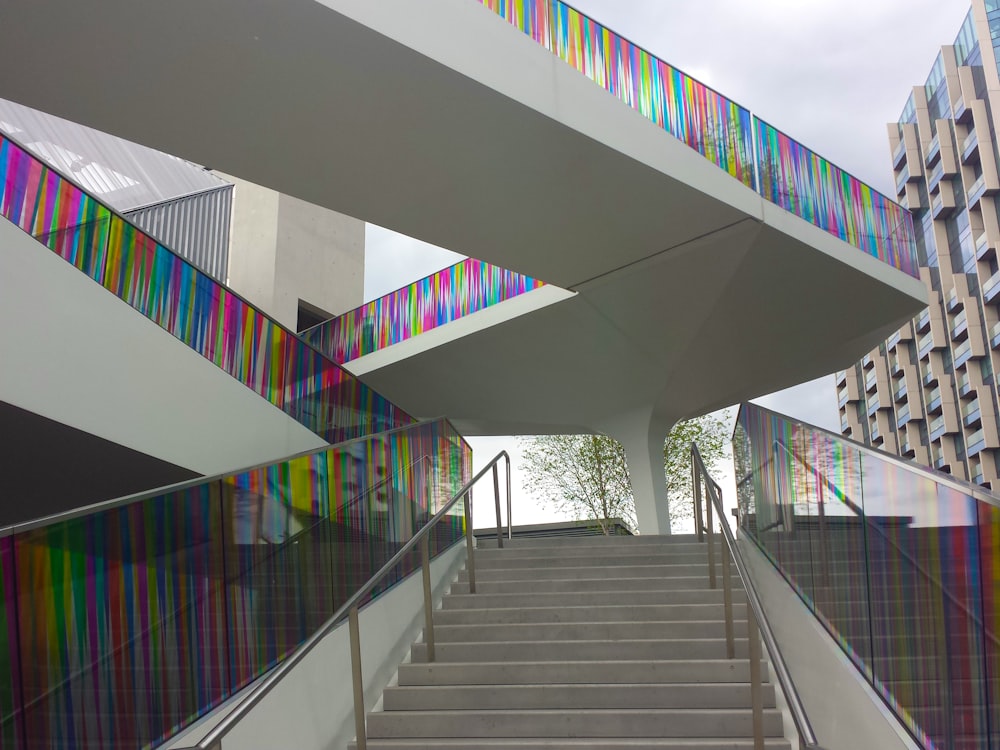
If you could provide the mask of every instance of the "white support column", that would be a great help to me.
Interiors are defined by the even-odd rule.
[[[624,446],[636,508],[636,518],[640,533],[652,535],[669,535],[671,531],[669,504],[664,467],[663,446],[672,424],[669,420],[658,418],[649,412],[637,412],[625,416],[605,425],[604,431],[619,441]]]

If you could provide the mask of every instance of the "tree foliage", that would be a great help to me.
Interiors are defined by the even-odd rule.
[[[610,532],[612,519],[619,518],[636,528],[635,508],[624,449],[616,440],[602,435],[552,435],[519,439],[524,462],[524,489],[540,497],[546,505],[577,520],[592,521],[606,534]],[[679,531],[692,518],[690,444],[696,441],[706,466],[711,470],[726,454],[727,434],[726,419],[712,414],[678,423],[669,434],[664,445],[664,467],[673,531]]]

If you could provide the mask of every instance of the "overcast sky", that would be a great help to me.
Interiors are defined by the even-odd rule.
[[[967,0],[692,0],[574,0],[577,8],[654,54],[721,92],[872,186],[892,196],[893,188],[886,124],[897,120],[912,87],[924,83],[941,45],[952,44],[970,6]],[[458,255],[370,225],[367,233],[365,299],[374,298],[459,260]],[[795,417],[840,431],[831,375],[759,400],[762,404]],[[487,460],[510,441],[486,439],[472,443],[480,460]],[[547,520],[552,516],[532,513],[530,519],[514,517],[516,521]]]

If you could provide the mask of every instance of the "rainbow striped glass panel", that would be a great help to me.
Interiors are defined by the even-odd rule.
[[[23,718],[21,709],[24,704],[21,692],[20,655],[17,647],[18,641],[16,611],[16,584],[14,577],[13,543],[10,536],[0,537],[0,599],[4,607],[0,615],[0,750],[13,750],[23,746]]]
[[[570,6],[556,0],[477,0],[611,93],[749,187],[755,186],[751,115],[749,111],[618,35]]]
[[[331,443],[412,423],[407,414],[241,298],[108,209],[8,139],[0,137],[0,213],[163,328],[267,400]]]
[[[999,508],[950,485],[940,484],[929,470],[912,470],[840,437],[753,405],[743,404],[733,436],[737,470],[748,478],[737,486],[742,528],[776,565],[908,729],[926,748],[996,747],[1000,731],[997,695],[997,544],[1000,540]]]
[[[765,198],[909,275],[917,277],[916,248],[911,216],[906,209],[750,114],[747,110],[558,0],[477,0],[479,2],[652,121]]]
[[[301,337],[338,363],[345,363],[405,340],[460,318],[543,286],[543,282],[470,258],[449,267],[304,332]]]
[[[471,477],[471,451],[449,423],[439,420],[372,436],[268,466],[196,484],[70,520],[15,533],[0,544],[6,600],[1,638],[7,665],[0,691],[5,720],[3,746],[30,750],[133,750],[155,746],[259,677],[314,632]],[[464,509],[460,502],[432,535],[432,552],[438,553],[464,538]],[[418,568],[420,561],[412,556],[390,575],[375,595]]]
[[[754,124],[757,134],[760,192],[768,200],[915,278],[919,278],[912,215],[901,206],[755,116]]]

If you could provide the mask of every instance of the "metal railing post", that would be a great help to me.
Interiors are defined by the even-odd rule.
[[[508,539],[512,539],[512,510],[511,477],[511,463],[509,457],[505,457],[506,474],[507,514]]]
[[[763,706],[761,688],[761,648],[760,635],[754,613],[748,601],[747,607],[748,651],[750,674],[750,684],[754,746],[754,750],[764,750],[763,715]]]
[[[494,463],[492,469],[493,483],[494,487],[497,530],[497,536],[498,548],[503,549],[503,534],[501,516],[499,484],[499,477],[497,465]]]
[[[467,493],[463,501],[466,530],[467,558],[467,567],[469,582],[469,590],[470,594],[476,593],[475,567],[474,554],[474,541],[472,519],[472,504],[471,493]]]
[[[729,552],[724,546],[721,550],[722,556],[722,567],[726,639],[727,659],[735,659],[735,649],[734,626],[732,596],[731,565]]]
[[[694,461],[692,459],[692,480],[694,488],[694,505],[695,523],[698,544],[704,542],[704,533],[701,500],[701,478]]]
[[[424,536],[421,542],[421,562],[424,594],[425,628],[424,638],[427,650],[427,662],[435,662],[435,646],[433,616],[433,602],[431,582],[430,567],[429,536]]]
[[[709,584],[711,589],[717,589],[717,584],[716,567],[714,551],[713,510],[713,504],[711,500],[710,490],[706,483],[706,497],[708,501],[706,504],[706,515],[707,523],[706,525],[707,537],[709,575]]]
[[[356,730],[356,744],[357,750],[367,750],[366,738],[365,711],[361,659],[358,606],[354,606],[349,611],[349,628],[352,672],[354,703],[354,711]]]

